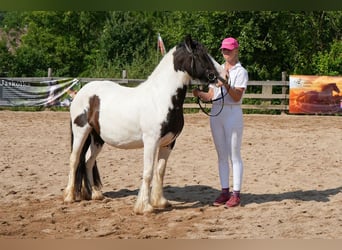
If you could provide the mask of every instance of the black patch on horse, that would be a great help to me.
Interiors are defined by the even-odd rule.
[[[75,122],[73,123],[80,127],[84,127],[87,123],[87,113],[85,110],[84,112],[76,117],[73,122]]]
[[[186,86],[183,86],[183,88],[178,88],[176,94],[172,97],[172,101],[173,107],[169,109],[166,120],[162,123],[161,132],[161,137],[165,136],[169,132],[173,133],[176,137],[179,135],[183,128],[184,124],[183,105],[186,94],[187,88]],[[175,143],[172,143],[171,148],[173,148],[174,144]]]
[[[94,143],[97,147],[101,146],[105,143],[104,142],[103,140],[95,130],[94,128],[91,132],[91,136],[93,137]]]

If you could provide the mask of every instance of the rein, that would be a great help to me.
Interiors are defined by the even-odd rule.
[[[219,97],[210,101],[206,102],[202,101],[201,100],[198,96],[197,99],[197,103],[204,114],[209,115],[207,116],[213,117],[217,116],[222,112],[224,105],[224,98],[227,94],[228,93],[224,94],[223,95],[223,90],[222,88],[224,87],[220,87],[221,93],[221,97]],[[212,103],[216,101],[221,100],[222,98],[222,102],[220,110],[215,114],[214,115],[209,113],[210,112],[207,112],[201,104],[201,102],[204,103]]]

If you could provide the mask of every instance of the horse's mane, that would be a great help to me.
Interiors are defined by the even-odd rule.
[[[161,71],[162,73],[166,67],[172,67],[173,63],[172,62],[172,55],[175,49],[175,47],[174,47],[168,51],[162,58],[156,66],[149,76],[148,76],[146,81],[140,84],[141,85],[142,85],[150,79],[159,77]]]
[[[150,75],[147,80],[147,81],[153,78],[157,82],[166,80],[165,79],[171,75],[166,76],[160,72],[165,72],[165,69],[170,69],[169,73],[180,71],[187,72],[193,76],[194,73],[203,75],[203,65],[201,61],[209,62],[213,63],[211,68],[216,68],[217,72],[220,67],[218,63],[209,55],[206,48],[202,44],[195,40],[191,40],[191,36],[187,36],[184,41],[175,46],[166,53]],[[162,75],[164,79],[159,79]]]

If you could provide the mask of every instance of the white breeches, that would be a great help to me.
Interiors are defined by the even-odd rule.
[[[232,165],[233,175],[233,190],[237,191],[241,190],[243,171],[243,164],[240,151],[241,147],[243,130],[243,113],[240,105],[225,105],[222,111],[219,115],[210,118],[210,122],[211,130],[218,157],[218,165],[221,187],[224,188],[229,188],[229,172],[230,164]],[[212,114],[217,114],[222,106],[219,105],[213,105]]]

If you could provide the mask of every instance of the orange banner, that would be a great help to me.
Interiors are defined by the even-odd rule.
[[[290,90],[289,113],[315,114],[325,114],[342,113],[342,77],[338,76],[321,76],[299,75],[291,75],[289,79],[290,86]]]

